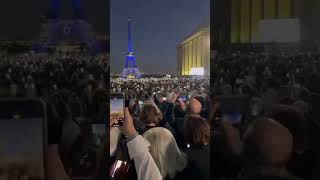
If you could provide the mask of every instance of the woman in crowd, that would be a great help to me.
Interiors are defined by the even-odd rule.
[[[210,176],[210,150],[208,134],[210,134],[208,124],[202,124],[198,126],[204,131],[200,141],[190,141],[191,148],[187,150],[187,146],[183,146],[184,132],[185,123],[189,117],[192,122],[193,115],[199,117],[203,121],[207,121],[199,116],[202,115],[208,116],[206,109],[207,99],[199,97],[206,93],[202,90],[207,88],[209,83],[208,79],[195,79],[189,78],[173,79],[157,78],[153,79],[145,78],[147,79],[123,80],[111,80],[112,90],[121,91],[127,96],[126,101],[135,102],[135,104],[132,103],[130,111],[134,114],[135,124],[136,128],[150,144],[150,152],[164,180],[176,180],[189,179],[187,180],[202,179],[207,180]],[[195,127],[189,124],[189,128],[188,134],[196,136],[200,135],[193,131]],[[144,124],[142,127],[140,122]],[[199,154],[199,159],[196,158]]]
[[[174,137],[170,131],[164,128],[159,127],[153,128],[147,131],[142,136],[149,141],[151,145],[150,148],[150,152],[158,167],[162,175],[163,179],[169,180],[192,179],[192,171],[189,166],[188,162],[187,155],[180,150],[176,142]]]
[[[196,178],[198,179],[209,180],[210,178],[210,161],[207,160],[210,159],[210,128],[209,124],[206,119],[203,118],[198,115],[191,115],[186,121],[184,129],[186,146],[185,151],[188,156],[189,161],[192,166],[195,170],[194,169],[195,175],[199,176]]]
[[[125,108],[125,118],[123,126],[120,129],[121,133],[126,136],[126,143],[128,150],[128,154],[131,160],[133,160],[135,165],[136,175],[138,180],[162,180],[162,177],[149,151],[150,144],[141,136],[137,132],[133,124],[133,120],[129,112],[128,108]],[[117,127],[112,127],[115,121],[111,119],[110,122],[111,131],[110,138],[110,152],[112,157],[115,154],[117,143],[119,143],[117,139],[119,136],[119,131],[113,129]],[[123,169],[121,169],[117,172],[115,172],[115,180],[118,177],[123,177]]]
[[[157,127],[159,126],[160,122],[163,118],[162,114],[158,107],[154,104],[150,102],[152,101],[149,101],[145,102],[142,108],[140,113],[139,120],[145,124],[145,127],[139,131],[142,134],[146,131],[152,128]]]
[[[170,123],[167,123],[163,117],[162,113],[158,107],[151,101],[146,101],[143,106],[140,113],[139,120],[144,123],[145,126],[142,128],[138,130],[140,134],[142,134],[148,130],[155,127],[163,127],[169,129],[174,135],[174,131],[169,124]]]

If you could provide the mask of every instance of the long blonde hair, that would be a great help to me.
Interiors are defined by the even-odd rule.
[[[164,178],[168,176],[173,179],[179,171],[180,173],[187,165],[187,155],[180,150],[178,146],[174,137],[170,131],[166,129],[161,127],[156,127],[158,128],[154,128],[150,129],[143,134],[143,137],[149,141],[151,145],[150,150],[150,152],[159,169],[161,174]]]

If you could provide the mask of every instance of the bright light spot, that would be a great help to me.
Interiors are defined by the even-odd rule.
[[[193,67],[192,69],[191,67],[191,71],[190,75],[198,75],[203,76],[204,74],[204,68],[202,67]]]

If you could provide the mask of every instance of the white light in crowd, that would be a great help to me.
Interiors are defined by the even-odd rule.
[[[191,68],[191,73],[189,74],[194,75],[198,75],[203,76],[204,74],[204,68],[202,67],[195,67]]]

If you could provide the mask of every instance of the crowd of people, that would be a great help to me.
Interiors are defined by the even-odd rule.
[[[211,64],[211,95],[212,101],[211,132],[211,166],[213,179],[235,179],[246,180],[267,179],[272,180],[319,179],[319,147],[317,141],[320,126],[318,121],[319,93],[318,83],[319,73],[319,56],[318,52],[298,51],[283,51],[279,52],[260,51],[248,50],[239,50],[217,53]]]
[[[318,86],[311,81],[318,77],[319,63],[319,54],[316,52],[303,52],[283,53],[285,52],[276,53],[261,51],[263,52],[247,51],[243,52],[239,51],[230,52],[219,55],[217,57],[211,64],[212,68],[212,79],[214,83],[211,87],[214,88],[213,91],[220,94],[261,94],[265,92],[270,88],[277,88],[282,90],[281,93],[288,93],[284,90],[290,91],[290,96],[298,96],[302,93],[310,91],[314,93],[320,92]]]
[[[5,97],[23,97],[32,98],[39,97],[47,102],[48,110],[48,142],[55,145],[48,148],[50,156],[48,162],[53,162],[52,157],[60,156],[66,176],[73,178],[82,177],[104,179],[111,175],[114,179],[165,180],[195,179],[242,180],[300,180],[316,180],[320,178],[320,147],[317,142],[320,124],[317,118],[319,116],[320,90],[318,83],[320,54],[311,51],[281,52],[251,51],[231,51],[217,54],[211,64],[211,78],[197,78],[175,77],[170,78],[112,79],[109,86],[108,57],[79,54],[57,53],[48,55],[31,53],[16,55],[0,54],[0,96]],[[114,119],[110,119],[110,138],[103,139],[102,133],[98,126],[108,121],[109,93],[123,93],[125,97],[125,115],[123,127],[113,127]]]
[[[0,96],[4,98],[40,98],[45,102],[47,107],[48,139],[48,154],[52,154],[61,158],[62,163],[68,177],[74,178],[81,177],[97,177],[101,162],[102,146],[105,146],[107,138],[102,139],[101,134],[96,128],[100,125],[105,125],[109,106],[108,104],[109,72],[108,56],[103,54],[95,56],[87,54],[75,53],[56,52],[52,54],[33,54],[35,53],[14,54],[0,53]],[[52,148],[51,145],[59,145]],[[103,175],[105,172],[100,170]]]
[[[111,128],[110,133],[110,154],[111,158],[109,163],[110,171],[114,170],[114,168],[119,160],[124,161],[134,166],[133,170],[122,171],[127,167],[120,168],[117,172],[113,173],[115,179],[121,178],[128,179],[153,179],[157,180],[166,179],[204,179],[202,180],[210,179],[210,132],[209,119],[210,115],[209,86],[209,79],[203,79],[183,78],[147,78],[134,80],[112,79],[110,89],[111,93],[124,93],[126,101],[125,121],[123,127],[111,127],[115,120],[111,119],[110,124]]]

